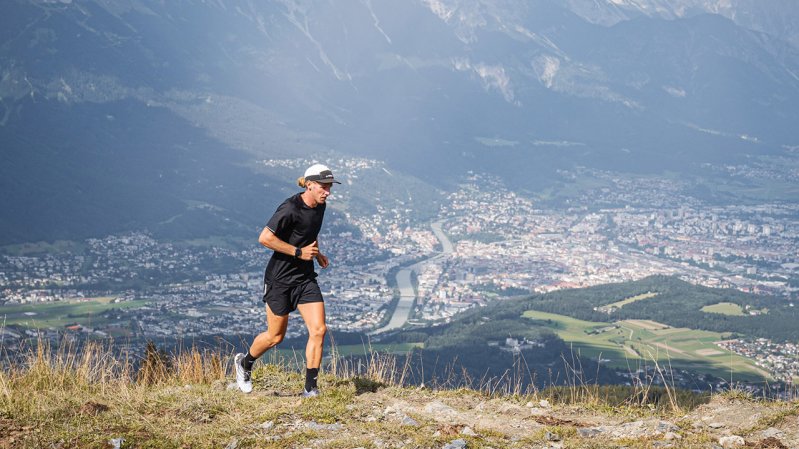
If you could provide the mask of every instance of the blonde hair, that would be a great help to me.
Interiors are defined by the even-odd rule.
[[[299,187],[305,188],[307,187],[307,183],[305,177],[300,177],[297,179],[297,183]]]

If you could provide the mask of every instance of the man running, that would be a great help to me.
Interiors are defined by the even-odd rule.
[[[323,341],[326,331],[324,302],[314,271],[314,258],[322,269],[329,265],[329,259],[320,251],[317,238],[322,225],[326,204],[333,182],[338,184],[329,168],[321,164],[314,164],[305,171],[304,176],[298,179],[298,185],[306,190],[287,198],[277,209],[259,236],[259,242],[274,252],[265,270],[263,300],[266,304],[267,330],[256,336],[247,354],[239,353],[234,358],[237,386],[244,393],[252,392],[251,371],[254,362],[268,350],[281,342],[285,336],[290,312],[298,310],[308,330],[308,340],[306,348],[306,378],[303,397],[318,397],[317,377],[322,358]]]

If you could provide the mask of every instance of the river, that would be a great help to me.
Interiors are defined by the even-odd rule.
[[[399,271],[396,276],[397,285],[400,293],[399,300],[387,325],[383,327],[370,332],[370,334],[376,334],[400,328],[406,323],[414,305],[416,298],[416,294],[411,281],[411,272],[418,271],[422,264],[428,261],[453,252],[453,246],[441,228],[443,221],[439,221],[430,224],[434,234],[442,246],[442,252],[414,264]]]

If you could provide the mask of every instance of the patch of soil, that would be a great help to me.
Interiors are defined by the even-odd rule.
[[[437,426],[437,431],[443,436],[452,436],[459,435],[462,430],[465,426],[463,425],[459,425],[441,424]]]
[[[780,440],[774,437],[770,437],[764,439],[757,443],[747,443],[746,447],[753,447],[756,449],[789,449],[788,446],[784,445]]]
[[[92,401],[88,401],[80,407],[78,411],[80,414],[87,415],[95,416],[101,413],[108,411],[110,407],[104,404]]]
[[[0,418],[0,449],[12,448],[19,447],[23,440],[32,433],[33,426],[21,426],[8,419]]]
[[[528,417],[540,424],[547,426],[565,426],[586,427],[586,425],[578,423],[574,421],[566,419],[562,419],[550,416],[537,415],[537,416]]]

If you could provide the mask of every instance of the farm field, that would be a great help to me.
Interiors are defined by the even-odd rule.
[[[93,327],[109,324],[112,320],[108,320],[102,316],[103,312],[119,309],[132,309],[144,306],[150,301],[144,300],[136,300],[113,303],[114,297],[101,297],[78,301],[58,301],[60,302],[0,306],[0,320],[6,325],[18,325],[34,329],[41,329],[51,327],[57,328],[76,323],[84,326]]]
[[[682,328],[675,328],[649,320],[628,320],[610,323],[584,321],[561,315],[536,311],[526,311],[523,316],[551,329],[568,344],[572,344],[577,354],[602,361],[615,368],[637,369],[638,364],[656,359],[659,363],[670,364],[675,368],[683,368],[729,379],[732,370],[734,379],[743,380],[754,380],[771,379],[767,373],[756,366],[752,361],[716,346],[714,342],[726,339],[725,335],[720,333]]]

